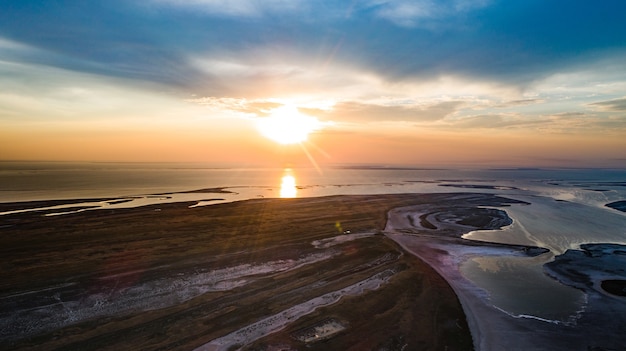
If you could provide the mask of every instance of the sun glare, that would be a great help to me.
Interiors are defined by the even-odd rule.
[[[291,169],[285,169],[285,173],[281,179],[280,194],[280,198],[295,198],[297,195],[296,179],[291,173]]]
[[[307,140],[309,134],[321,127],[321,122],[314,117],[301,114],[295,106],[290,106],[286,105],[273,110],[270,116],[260,119],[257,123],[257,127],[262,135],[276,142],[284,145],[301,143]]]

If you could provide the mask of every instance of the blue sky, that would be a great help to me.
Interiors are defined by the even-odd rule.
[[[0,159],[141,159],[151,148],[150,137],[175,142],[179,135],[191,133],[201,148],[220,147],[212,133],[250,138],[251,132],[246,126],[283,105],[297,106],[299,111],[318,118],[325,126],[317,132],[320,146],[336,158],[333,162],[361,162],[436,163],[437,159],[457,163],[617,166],[625,164],[626,112],[626,1],[502,1],[490,0],[406,1],[402,0],[322,1],[251,0],[35,1],[0,1],[0,127],[15,146],[0,152]],[[101,147],[133,132],[144,136],[144,148],[133,154],[95,148],[79,153],[69,151],[81,143],[79,135],[93,135]],[[468,139],[497,135],[518,141],[509,143],[504,139],[475,147],[475,152],[456,153],[440,145],[475,146]],[[340,150],[338,140],[324,144],[323,136],[340,135],[367,148],[386,149],[378,153]],[[214,160],[215,155],[204,158],[188,146],[164,156],[164,160]],[[47,141],[40,149],[18,145],[30,132]],[[438,158],[411,157],[405,149],[428,147]],[[63,140],[74,143],[59,156],[47,147]],[[550,152],[520,149],[534,142]],[[246,159],[242,141],[234,160]],[[490,150],[501,148],[509,150],[512,159]],[[585,150],[567,153],[575,145],[585,145]]]

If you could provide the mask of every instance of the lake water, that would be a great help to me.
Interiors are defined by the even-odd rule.
[[[309,197],[330,195],[443,192],[470,192],[493,193],[532,203],[527,206],[515,205],[505,209],[515,222],[504,230],[472,232],[464,236],[470,239],[539,246],[550,249],[550,253],[533,258],[493,257],[479,257],[466,262],[461,268],[463,274],[489,293],[492,304],[504,311],[516,316],[569,323],[584,306],[585,298],[580,291],[560,284],[545,275],[541,266],[568,249],[575,249],[584,243],[626,243],[626,214],[604,206],[610,202],[626,199],[626,170],[524,169],[429,169],[353,167],[349,168],[303,169],[239,168],[217,167],[201,164],[61,163],[0,162],[0,202],[69,199],[84,199],[65,206],[90,205],[105,208],[131,207],[178,201],[189,201],[201,205],[255,198],[292,197]],[[226,188],[232,193],[183,193],[179,192],[209,188]],[[128,201],[116,203],[115,198]],[[64,212],[61,205],[58,212]]]

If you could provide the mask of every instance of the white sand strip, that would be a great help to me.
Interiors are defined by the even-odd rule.
[[[344,234],[328,238],[313,241],[311,244],[316,248],[327,248],[347,242],[369,237],[376,235],[376,231],[371,231],[369,232],[365,232],[349,234]]]
[[[336,303],[344,296],[355,295],[361,294],[367,290],[376,290],[396,273],[392,270],[386,270],[354,284],[339,290],[322,295],[287,309],[279,313],[263,319],[203,345],[193,351],[214,351],[227,350],[234,345],[241,347],[265,336],[283,329],[290,323],[305,315],[311,313],[318,308]]]
[[[295,259],[279,260],[256,264],[243,264],[235,266],[219,268],[208,272],[194,272],[161,278],[126,287],[118,287],[118,282],[123,280],[126,274],[140,274],[140,272],[127,272],[100,278],[103,290],[91,294],[84,292],[70,299],[63,299],[65,288],[73,288],[76,283],[69,283],[42,290],[25,292],[0,299],[0,339],[18,336],[26,336],[60,328],[90,319],[112,316],[123,316],[136,311],[145,311],[169,307],[189,300],[197,296],[210,292],[231,290],[249,283],[260,277],[292,270],[329,259],[338,253],[332,250],[327,250]],[[27,308],[16,310],[10,310],[11,303],[20,298],[33,299]],[[45,290],[49,290],[47,296],[35,296]]]

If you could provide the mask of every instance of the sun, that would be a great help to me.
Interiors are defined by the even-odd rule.
[[[258,120],[257,127],[262,135],[280,144],[284,145],[301,143],[307,140],[309,134],[321,128],[321,123],[317,118],[301,114],[295,106],[284,105],[273,110],[269,116]]]

